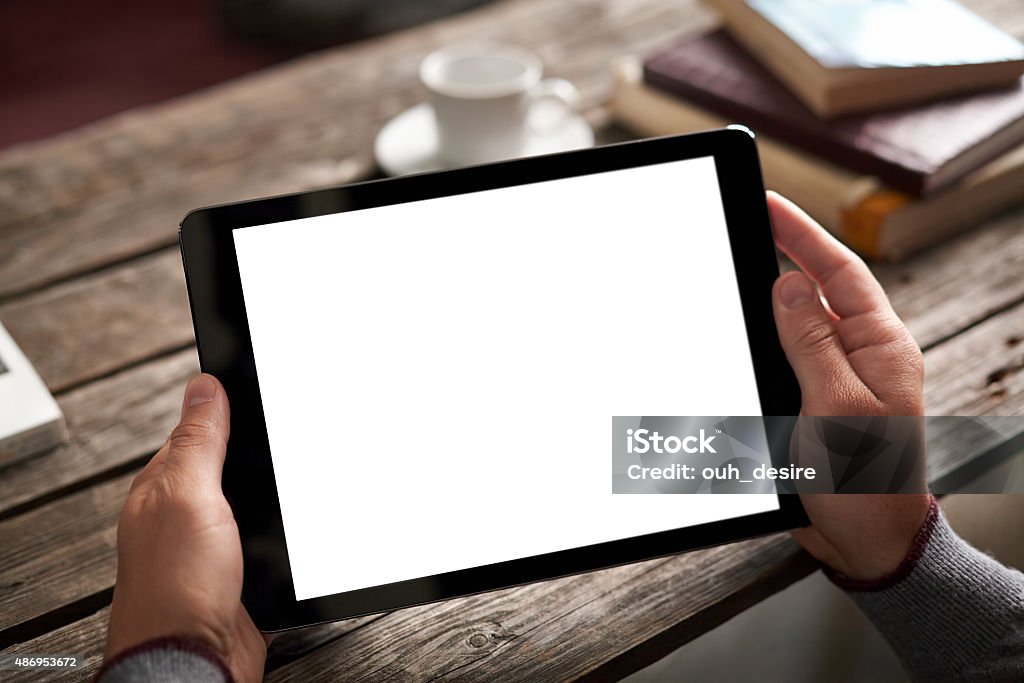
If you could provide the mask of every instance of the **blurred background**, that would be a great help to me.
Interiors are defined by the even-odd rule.
[[[182,95],[317,49],[346,43],[404,28],[484,4],[490,0],[193,0],[138,2],[128,0],[6,0],[0,8],[0,89],[0,146],[42,138],[131,108]]]

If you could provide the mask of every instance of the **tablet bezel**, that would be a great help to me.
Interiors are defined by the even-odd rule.
[[[258,628],[270,632],[389,610],[624,564],[797,527],[808,522],[796,495],[780,495],[780,510],[720,521],[296,602],[232,234],[235,229],[374,207],[709,156],[715,161],[763,415],[797,415],[800,403],[799,388],[778,341],[771,305],[771,286],[779,274],[755,141],[748,129],[737,127],[697,134],[645,140],[448,171],[415,175],[203,208],[188,213],[181,222],[179,236],[201,367],[221,380],[231,400],[231,433],[222,486],[235,514],[242,540],[245,571],[242,599]],[[786,441],[785,435],[768,435],[771,443]]]

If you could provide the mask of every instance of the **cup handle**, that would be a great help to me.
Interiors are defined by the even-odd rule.
[[[577,88],[568,80],[557,78],[543,79],[531,91],[532,104],[536,105],[545,101],[556,105],[559,115],[534,116],[535,109],[531,111],[530,126],[535,132],[543,133],[561,126],[571,114],[579,109],[581,100],[580,94]],[[549,112],[553,107],[542,107]]]

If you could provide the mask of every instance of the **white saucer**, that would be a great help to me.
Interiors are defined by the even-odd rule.
[[[438,157],[438,144],[435,119],[429,103],[422,103],[403,112],[392,119],[380,130],[375,141],[374,152],[377,163],[384,174],[391,176],[396,176],[444,169],[448,166]],[[520,156],[531,156],[594,146],[594,134],[585,119],[575,113],[567,113],[559,124],[541,132],[531,132]]]

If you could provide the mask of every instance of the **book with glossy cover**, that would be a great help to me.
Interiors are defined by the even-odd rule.
[[[1024,140],[1024,84],[1018,82],[1012,87],[885,112],[848,117],[833,121],[822,121],[765,68],[723,31],[716,31],[679,43],[645,60],[644,79],[651,86],[696,103],[728,119],[739,122],[857,172],[876,176],[889,186],[916,196],[926,196],[953,184],[971,172]]]
[[[823,66],[829,68],[905,68],[994,63],[1024,60],[1024,47],[1016,39],[988,23],[961,5],[949,0],[818,0],[744,0],[749,6],[786,35]]]
[[[952,0],[710,0],[734,37],[753,53],[820,117],[826,118],[911,104],[1010,84],[1024,75],[1024,44]]]
[[[766,185],[794,200],[831,231],[868,258],[898,261],[930,245],[943,241],[999,212],[1024,201],[1024,143],[973,172],[951,188],[925,199],[917,199],[886,186],[875,177],[856,173],[765,135],[759,135],[758,144]],[[628,58],[616,64],[614,90],[608,104],[612,117],[620,124],[638,134],[649,136],[673,135],[723,127],[733,122],[709,110],[643,83],[641,61]]]

